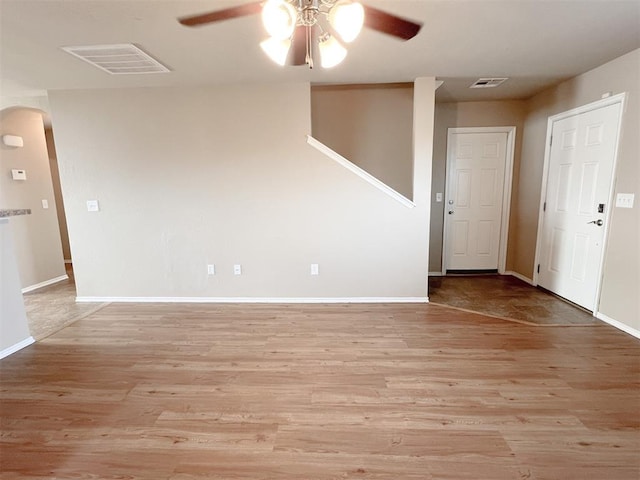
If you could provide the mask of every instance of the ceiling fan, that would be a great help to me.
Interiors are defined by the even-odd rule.
[[[353,42],[363,26],[389,35],[405,41],[415,37],[422,27],[421,23],[414,22],[352,0],[266,0],[266,2],[256,2],[177,19],[184,26],[195,27],[248,15],[261,14],[264,26],[270,36],[260,44],[265,53],[275,62],[281,65],[307,65],[314,68],[314,54],[319,52],[322,68],[329,68],[339,64],[346,56],[347,52],[343,44]]]

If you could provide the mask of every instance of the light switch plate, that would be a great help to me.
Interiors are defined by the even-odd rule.
[[[442,202],[443,198],[443,196],[441,192],[437,192],[439,193],[436,193],[436,202]]]
[[[234,275],[241,275],[242,273],[242,268],[240,264],[235,264],[234,267]]]
[[[44,199],[42,199],[42,208],[44,209],[48,209],[49,207],[48,200]]]
[[[87,207],[87,211],[92,212],[98,212],[99,210],[99,202],[96,200],[88,200],[86,203]]]
[[[311,264],[310,269],[310,274],[313,275],[319,275],[319,265],[317,264]]]
[[[634,202],[634,194],[624,193],[618,193],[616,197],[616,207],[621,208],[633,208]]]

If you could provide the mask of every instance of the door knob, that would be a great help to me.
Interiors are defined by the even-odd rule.
[[[598,226],[602,226],[604,222],[603,221],[602,219],[597,219],[599,220],[594,220],[590,222],[587,223],[590,224],[596,224]]]

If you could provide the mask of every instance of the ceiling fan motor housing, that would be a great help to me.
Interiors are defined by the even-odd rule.
[[[299,22],[304,26],[312,26],[316,24],[319,10],[319,0],[298,0]]]

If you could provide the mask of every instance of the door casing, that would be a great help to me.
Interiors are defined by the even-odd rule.
[[[449,128],[447,136],[447,157],[445,177],[445,194],[443,200],[445,203],[443,222],[442,259],[442,276],[446,275],[447,267],[446,262],[448,245],[447,243],[448,237],[446,215],[446,203],[448,196],[447,189],[451,163],[451,148],[453,135],[464,133],[506,133],[507,135],[505,166],[505,171],[503,185],[502,208],[500,235],[500,241],[498,257],[498,273],[504,274],[506,270],[507,245],[510,213],[515,144],[516,126],[506,126],[504,127],[465,127]]]
[[[565,118],[581,114],[619,103],[621,104],[618,122],[618,128],[616,136],[611,181],[609,187],[608,204],[612,206],[606,210],[604,221],[603,246],[598,263],[598,270],[593,315],[596,316],[598,312],[601,292],[604,259],[607,251],[610,219],[614,205],[613,200],[617,171],[617,162],[622,126],[622,120],[626,103],[626,93],[621,93],[549,117],[548,121],[545,145],[545,150],[539,211],[536,246],[533,274],[533,285],[538,286],[538,269],[543,239],[544,205],[546,200],[551,149],[551,140],[554,123]]]

